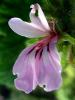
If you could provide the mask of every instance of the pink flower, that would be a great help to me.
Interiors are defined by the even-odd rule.
[[[48,23],[41,8],[39,4],[33,4],[35,5],[31,5],[30,19],[32,21],[29,23],[24,21],[18,18],[13,18],[9,20],[9,25],[12,30],[16,33],[22,36],[24,36],[30,38],[43,37],[43,39],[39,41],[39,42],[23,50],[22,52],[19,56],[14,65],[13,70],[13,74],[16,75],[17,75],[17,77],[14,82],[15,83],[15,87],[19,90],[26,92],[24,93],[29,93],[36,88],[37,85],[44,88],[45,91],[52,91],[58,89],[61,85],[61,80],[62,82],[61,75],[61,68],[60,57],[56,47],[56,45],[58,38],[57,32],[55,31],[55,27],[53,21],[50,21],[49,25]],[[38,16],[35,15],[37,11],[38,15]]]

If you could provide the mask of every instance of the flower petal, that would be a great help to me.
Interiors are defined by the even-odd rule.
[[[31,67],[32,66],[28,66],[28,64],[26,70],[24,69],[22,70],[25,70],[25,75],[22,77],[20,77],[16,79],[15,79],[14,83],[15,81],[15,87],[19,90],[21,90],[25,92],[26,93],[30,93],[33,89],[33,71]]]
[[[26,93],[28,93],[35,89],[37,85],[37,80],[35,70],[35,56],[34,58],[35,52],[33,51],[31,50],[33,49],[35,45],[32,46],[28,48],[24,49],[18,58],[15,64],[14,65],[13,70],[13,74],[16,75],[17,73],[17,79],[15,80],[15,84],[16,88],[25,92]],[[32,51],[31,53],[28,52]]]
[[[45,66],[44,66],[42,57],[42,55],[40,59],[40,51],[36,57],[36,64],[35,62],[36,68],[36,74],[38,82],[38,84],[43,84],[46,74],[45,71]]]
[[[46,87],[44,88],[46,91],[50,91],[55,90],[59,88],[61,84],[61,74],[58,69],[57,67],[57,63],[54,59],[54,56],[52,59],[52,54],[46,51],[48,50],[45,48],[43,54],[44,52],[43,57],[43,61],[46,68],[47,76],[45,81],[46,83]],[[51,47],[50,50],[51,52]],[[60,65],[59,67],[61,67]]]
[[[31,5],[32,11],[31,9],[30,17],[31,21],[35,23],[36,24],[38,23],[36,22],[41,23],[42,28],[43,27],[48,31],[50,31],[50,28],[44,14],[39,4],[38,3],[34,5]],[[38,11],[38,17],[35,16],[36,11]]]
[[[48,30],[46,29],[45,28],[42,23],[38,16],[35,15],[37,11],[37,9],[35,5],[31,5],[30,8],[32,8],[30,12],[30,18],[31,22],[38,26],[39,27],[41,27],[45,32],[46,30],[47,35],[48,34]]]
[[[28,66],[26,66],[28,62],[27,62],[29,58],[28,57],[27,53],[32,49],[33,49],[35,45],[33,45],[33,46],[25,48],[21,53],[15,63],[13,67],[13,74],[16,75],[16,73],[19,77],[22,76],[20,77],[24,76],[25,71],[27,67]]]
[[[11,29],[18,34],[22,36],[29,37],[29,38],[40,37],[46,35],[45,31],[40,27],[36,26],[35,24],[31,23],[24,22],[24,21],[18,18],[14,18],[10,19],[8,23]]]
[[[45,86],[44,89],[46,91],[51,91],[55,90],[59,88],[61,84],[61,79],[62,81],[61,77],[61,73],[59,71],[60,68],[58,70],[57,66],[57,64],[59,68],[60,67],[62,66],[58,65],[55,59],[54,60],[54,56],[53,59],[51,55],[53,55],[51,53],[49,54],[48,50],[47,52],[47,48],[46,46],[43,50],[42,56],[40,60],[39,59],[37,63],[39,64],[35,65],[38,67],[37,71],[38,69],[38,74],[37,75],[39,84],[41,87]],[[50,50],[51,51],[51,47]]]
[[[53,61],[54,61],[55,67],[57,69],[58,73],[61,73],[62,69],[61,65],[61,61],[60,56],[56,47],[56,44],[51,44],[53,45],[49,44],[50,51],[49,55],[51,56]]]

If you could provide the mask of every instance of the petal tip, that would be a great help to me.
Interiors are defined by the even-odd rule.
[[[29,6],[31,7],[29,8],[34,8],[34,4],[33,4]]]
[[[22,20],[16,17],[13,17],[15,18],[11,18],[8,22],[9,27],[10,26],[15,22],[18,20]]]
[[[28,94],[32,92],[32,89],[28,90],[26,89],[23,82],[22,83],[20,79],[20,82],[18,78],[14,80],[14,82],[16,89],[24,92],[27,94]]]

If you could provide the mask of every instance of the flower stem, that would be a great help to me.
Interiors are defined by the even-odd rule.
[[[59,41],[59,42],[68,41],[70,44],[75,45],[75,38],[71,37],[68,33],[64,33],[62,36],[62,37]]]

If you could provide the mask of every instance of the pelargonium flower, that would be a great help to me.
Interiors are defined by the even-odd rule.
[[[31,5],[30,18],[31,22],[29,23],[22,20],[18,18],[13,18],[9,20],[9,25],[12,30],[16,33],[22,36],[24,36],[30,38],[43,37],[42,40],[39,41],[35,44],[29,47],[25,48],[19,56],[15,63],[13,67],[13,74],[16,75],[17,75],[17,77],[14,81],[15,85],[17,89],[26,92],[24,93],[29,93],[37,87],[37,85],[44,88],[44,90],[48,92],[51,91],[58,89],[61,85],[62,78],[61,77],[61,68],[60,57],[58,51],[56,47],[56,44],[58,39],[58,35],[56,31],[55,30],[54,22],[52,21],[49,22],[49,25],[48,23],[41,8],[39,4],[33,4],[35,5]],[[36,16],[36,13],[38,13],[38,16]]]

